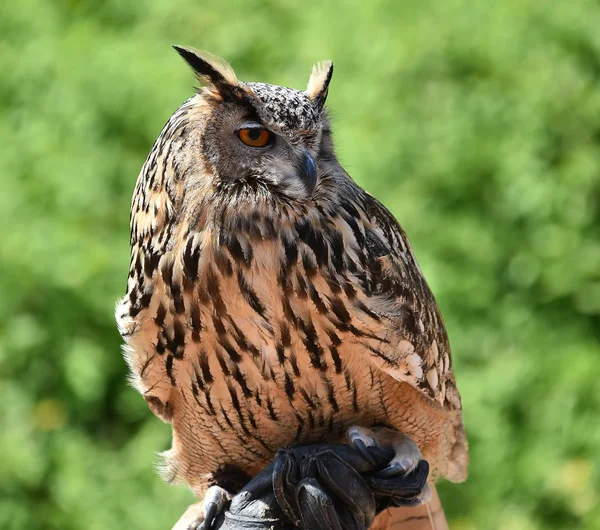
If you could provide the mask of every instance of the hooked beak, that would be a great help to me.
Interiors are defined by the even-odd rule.
[[[306,151],[303,156],[302,166],[300,169],[300,175],[309,196],[312,195],[317,183],[317,169],[316,164],[314,160],[310,154]]]

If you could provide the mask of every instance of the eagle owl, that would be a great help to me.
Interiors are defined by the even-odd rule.
[[[306,92],[263,83],[239,81],[230,66],[214,56],[189,48],[175,48],[192,68],[203,87],[172,115],[153,147],[138,177],[131,208],[131,261],[126,294],[117,307],[117,318],[133,383],[156,415],[173,425],[173,447],[164,454],[163,473],[167,480],[187,483],[199,498],[231,468],[253,477],[282,446],[315,442],[348,440],[358,448],[379,444],[397,450],[389,469],[406,471],[411,464],[411,439],[431,465],[432,473],[458,482],[466,479],[467,446],[448,340],[440,312],[418,266],[405,233],[387,209],[352,180],[335,156],[330,125],[324,105],[333,71],[332,62],[321,63],[313,68]]]

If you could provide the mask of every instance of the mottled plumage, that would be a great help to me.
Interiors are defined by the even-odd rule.
[[[131,220],[131,266],[126,293],[116,313],[133,382],[156,414],[173,425],[173,448],[165,454],[164,473],[168,480],[186,482],[201,496],[217,472],[232,464],[253,476],[283,446],[319,440],[341,440],[350,426],[386,425],[412,437],[435,471],[456,482],[466,478],[467,448],[447,336],[436,302],[423,277],[404,232],[385,206],[355,184],[338,162],[333,149],[329,121],[323,106],[332,70],[330,62],[315,69],[307,92],[260,83],[240,83],[230,68],[192,50],[179,49],[204,84],[204,89],[185,102],[168,121],[141,170],[133,197]],[[273,133],[274,142],[266,151],[242,145],[235,131],[250,120]],[[316,185],[301,176],[311,173],[307,160],[316,162]]]

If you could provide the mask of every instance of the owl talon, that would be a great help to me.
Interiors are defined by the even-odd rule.
[[[394,456],[394,451],[390,449],[385,449],[380,447],[374,446],[370,446],[372,447],[368,447],[368,452],[378,458],[385,462],[389,462]]]
[[[190,506],[175,525],[172,530],[208,530],[213,527],[214,522],[224,510],[225,507],[230,499],[230,495],[227,491],[220,487],[215,485],[210,487],[206,493],[203,501]]]
[[[230,496],[228,492],[219,486],[213,485],[207,491],[203,502],[204,506],[204,520],[197,530],[209,530],[213,525],[216,519],[223,511],[225,506],[230,499]]]
[[[208,530],[212,525],[218,513],[218,505],[214,502],[208,502],[205,508],[205,517],[203,521],[198,528],[198,530]]]
[[[377,462],[374,456],[369,452],[368,448],[375,446],[375,440],[365,432],[367,430],[357,427],[351,427],[348,432],[348,438],[352,446],[361,456],[366,461],[373,466],[377,466]]]
[[[374,457],[368,450],[369,449],[363,440],[357,439],[352,444],[353,446],[365,460],[375,467],[376,461]]]
[[[386,468],[378,472],[379,476],[384,477],[390,477],[396,475],[409,473],[417,467],[422,458],[421,454],[417,446],[410,437],[399,432],[385,428],[377,428],[371,429],[354,426],[348,432],[348,437],[354,447],[357,440],[361,440],[372,449],[376,447],[385,450],[394,452],[391,459],[390,459]]]
[[[389,478],[398,475],[403,475],[407,473],[407,468],[399,463],[395,463],[390,465],[384,469],[375,473],[376,476],[382,478]]]

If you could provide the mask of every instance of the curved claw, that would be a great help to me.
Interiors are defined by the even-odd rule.
[[[381,459],[384,462],[389,462],[394,456],[394,452],[393,450],[376,446],[371,446],[367,448],[368,452],[377,458]]]
[[[302,520],[302,528],[309,530],[317,528],[325,530],[343,530],[332,500],[322,489],[317,480],[312,478],[302,480],[298,486],[298,499]]]
[[[374,474],[366,480],[374,495],[386,497],[392,497],[394,505],[397,501],[406,506],[406,500],[418,497],[427,485],[427,479],[429,472],[429,465],[427,461],[423,460],[418,463],[418,467],[409,474],[395,475],[386,478],[382,477],[378,474]]]
[[[375,473],[375,476],[383,478],[387,478],[399,475],[405,475],[409,469],[400,463],[396,462],[381,470]]]
[[[214,502],[208,502],[205,508],[205,512],[204,521],[198,526],[198,530],[208,530],[212,525],[218,513],[219,506]]]
[[[377,465],[375,458],[368,450],[369,449],[363,440],[359,439],[352,440],[352,445],[363,458],[373,466]]]

